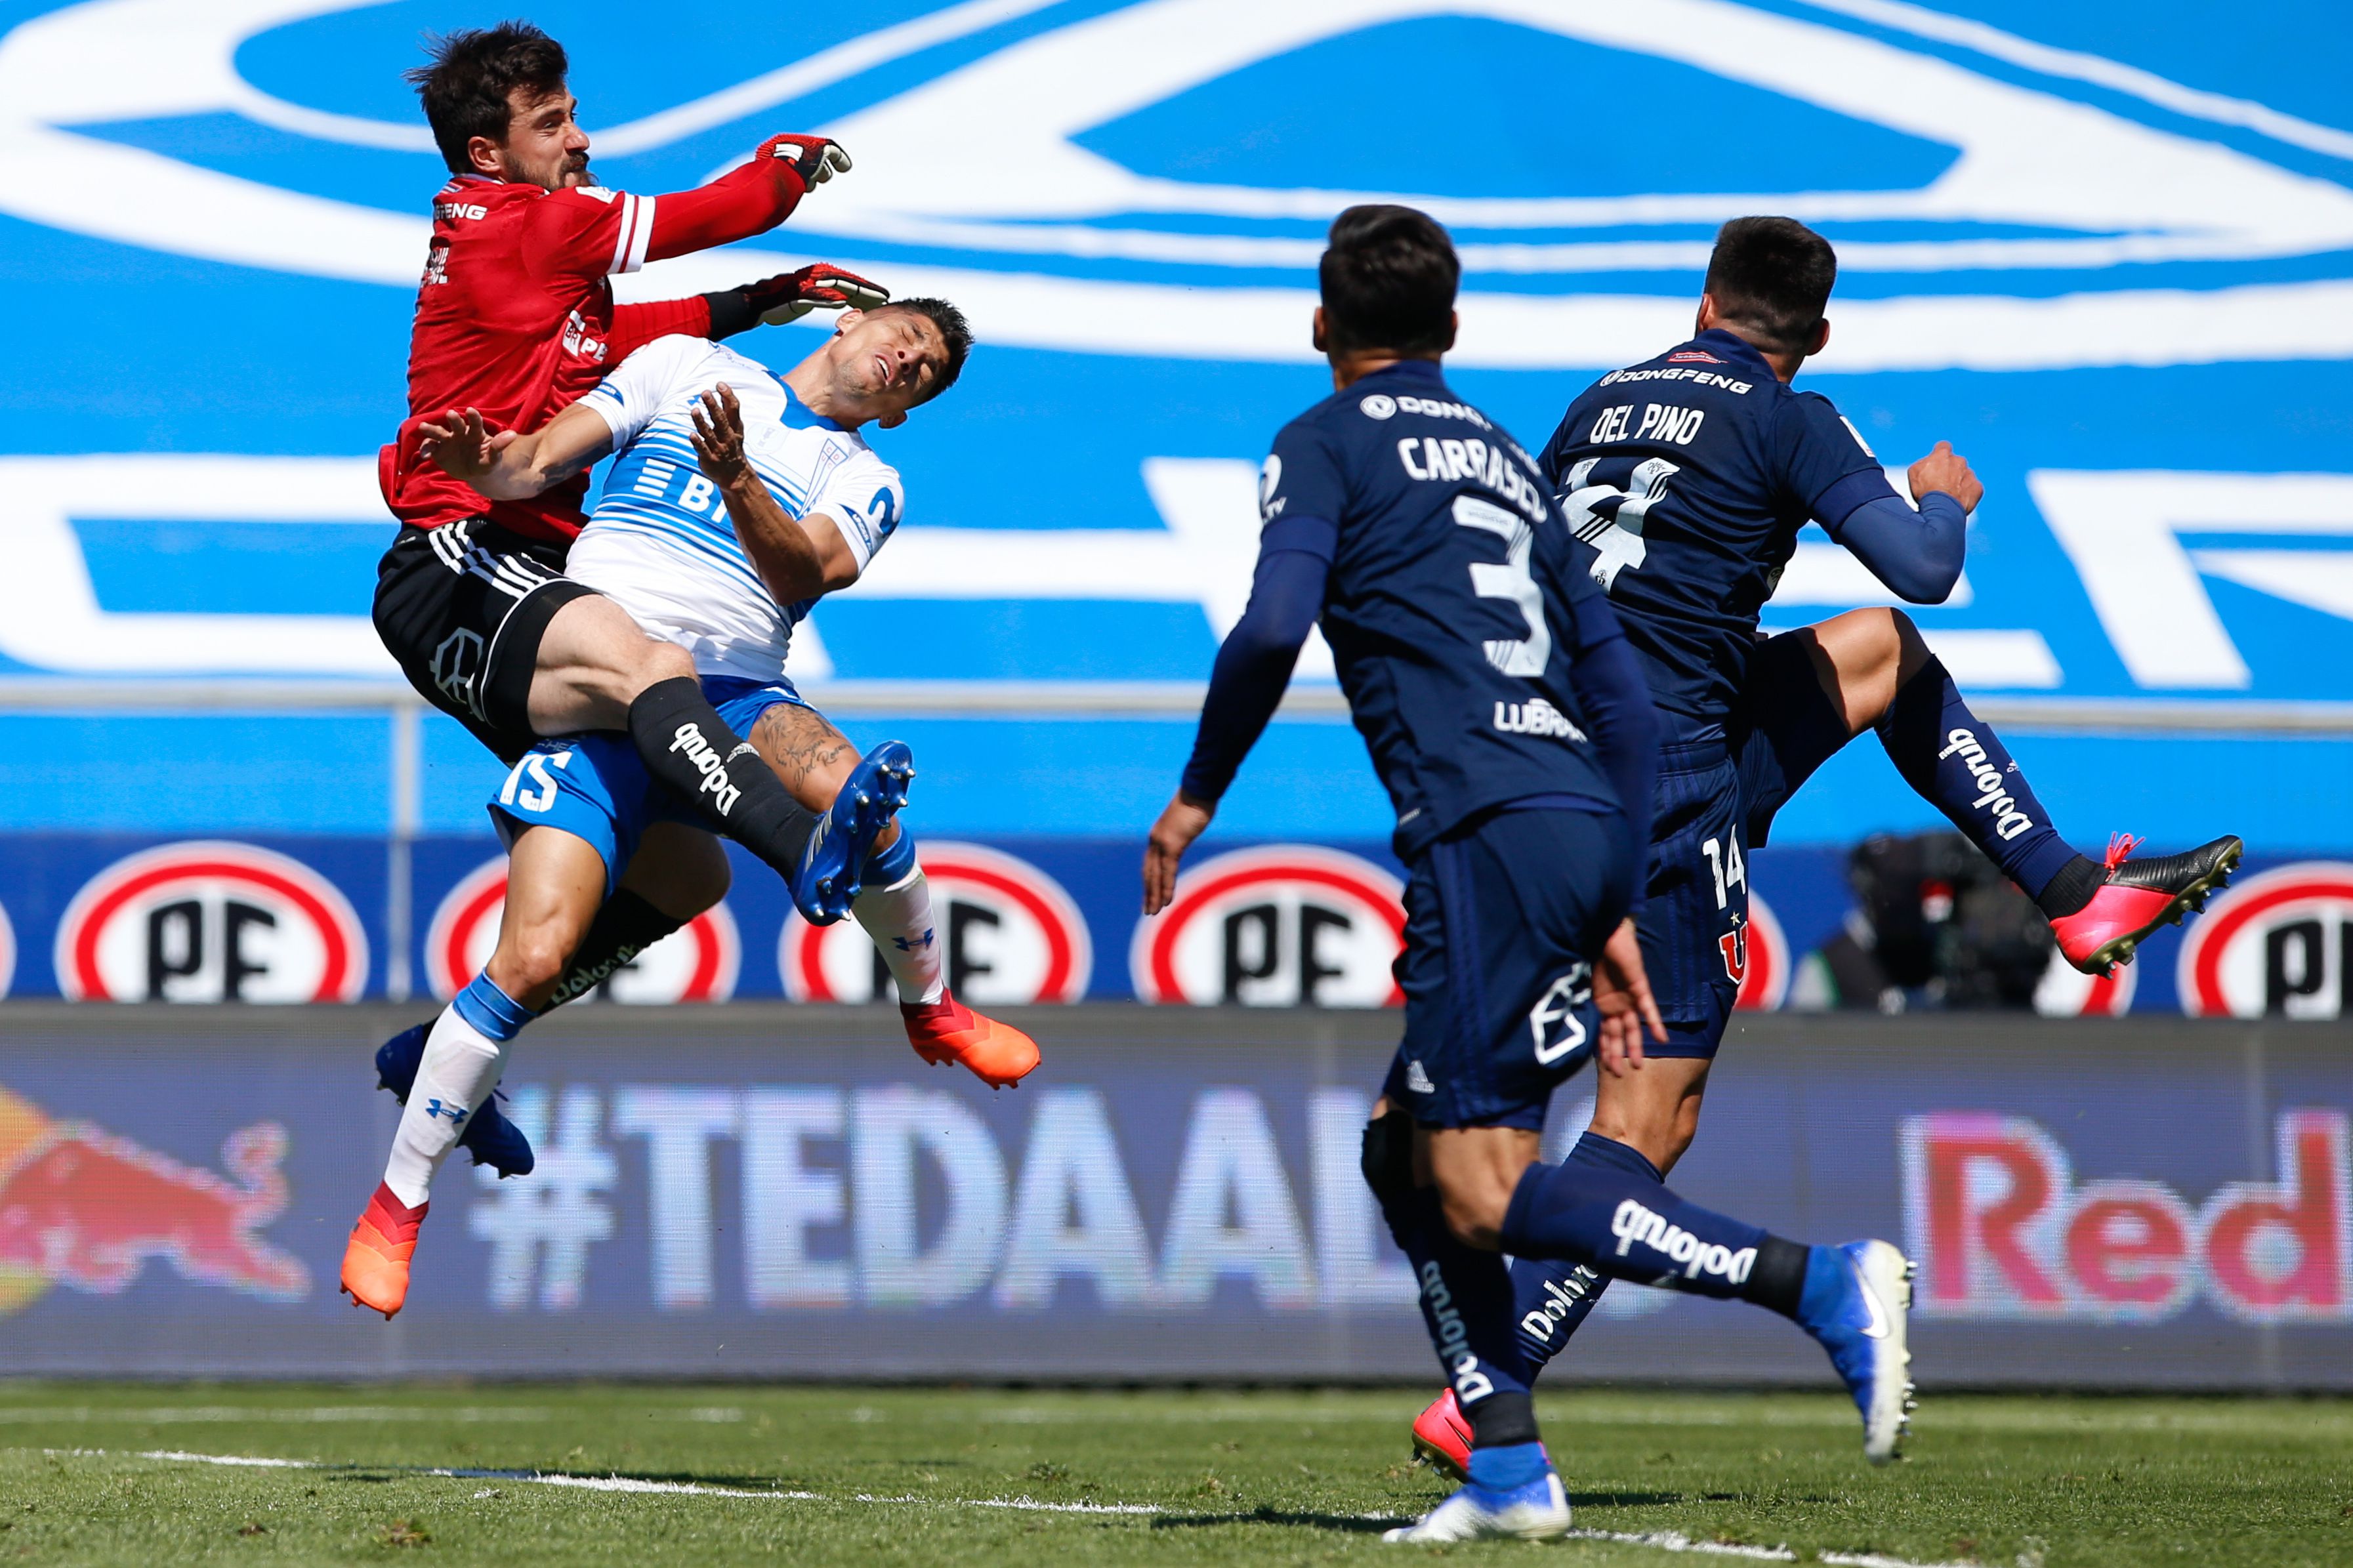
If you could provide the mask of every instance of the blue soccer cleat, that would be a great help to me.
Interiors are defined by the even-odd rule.
[[[1897,1458],[1915,1404],[1907,1335],[1914,1266],[1893,1244],[1867,1239],[1837,1247],[1812,1247],[1797,1320],[1827,1351],[1863,1416],[1865,1458],[1879,1466]]]
[[[503,1097],[494,1092],[491,1101],[476,1109],[458,1140],[459,1146],[467,1150],[474,1164],[492,1166],[501,1178],[529,1174],[535,1166],[535,1157],[524,1132],[501,1112],[496,1102]],[[420,1024],[395,1037],[379,1048],[375,1058],[380,1088],[389,1091],[405,1106],[420,1067],[430,1026]]]
[[[1570,1529],[1571,1509],[1557,1474],[1547,1465],[1542,1478],[1509,1490],[1491,1489],[1472,1481],[1462,1486],[1414,1524],[1384,1531],[1383,1542],[1393,1543],[1440,1543],[1493,1538],[1540,1540],[1562,1537]]]
[[[790,886],[797,910],[811,925],[829,925],[843,918],[862,889],[861,874],[876,837],[905,804],[908,785],[914,774],[910,749],[902,742],[884,741],[867,753],[842,784],[831,807],[820,817]]]

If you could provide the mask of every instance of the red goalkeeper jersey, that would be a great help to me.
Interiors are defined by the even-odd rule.
[[[492,501],[417,458],[419,421],[452,408],[477,407],[491,429],[533,430],[589,390],[632,349],[666,333],[708,331],[708,302],[700,298],[617,307],[608,279],[658,259],[749,237],[773,226],[789,214],[805,189],[797,173],[783,159],[759,158],[696,190],[649,198],[590,186],[555,191],[470,175],[454,176],[435,198],[432,240],[416,305],[408,374],[408,417],[379,458],[379,482],[387,505],[402,521],[428,527],[480,514],[527,537],[565,543],[585,525],[586,473],[522,501]]]

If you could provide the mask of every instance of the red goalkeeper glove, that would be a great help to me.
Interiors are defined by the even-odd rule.
[[[818,309],[872,309],[888,302],[892,295],[886,288],[833,266],[820,263],[748,285],[740,291],[765,324],[780,326]]]
[[[807,190],[852,167],[846,151],[828,138],[813,134],[786,133],[770,137],[758,147],[756,157],[779,159],[792,164]]]

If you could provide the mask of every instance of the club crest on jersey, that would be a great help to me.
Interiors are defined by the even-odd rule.
[[[1528,1015],[1536,1062],[1548,1067],[1574,1054],[1587,1044],[1588,1034],[1581,1012],[1592,1000],[1591,964],[1578,963],[1554,981]]]
[[[1270,454],[1263,462],[1260,475],[1259,490],[1262,521],[1271,521],[1283,510],[1284,499],[1277,496],[1282,474],[1282,464],[1279,454]]]
[[[1748,931],[1743,924],[1717,939],[1726,975],[1736,987],[1745,982],[1748,967]]]

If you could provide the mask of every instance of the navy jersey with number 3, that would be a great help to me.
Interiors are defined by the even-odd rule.
[[[1729,332],[1713,330],[1649,362],[1608,374],[1575,400],[1542,455],[1542,468],[1572,528],[1599,552],[1592,567],[1647,671],[1659,707],[1704,721],[1724,719],[1745,684],[1758,616],[1810,517],[1835,525],[1862,502],[1890,493],[1884,472],[1860,437],[1826,398],[1782,384],[1755,348]]]
[[[1587,563],[1528,455],[1486,416],[1453,396],[1434,363],[1409,360],[1365,377],[1296,418],[1280,433],[1261,475],[1261,508],[1270,544],[1301,520],[1321,520],[1337,531],[1321,620],[1357,726],[1398,813],[1397,847],[1407,856],[1482,808],[1543,795],[1572,795],[1613,807],[1617,798],[1598,761],[1570,684],[1571,662],[1579,641],[1576,607],[1598,597]]]

